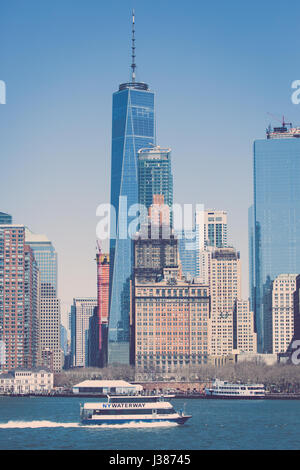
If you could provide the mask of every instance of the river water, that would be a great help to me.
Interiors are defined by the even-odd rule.
[[[174,407],[178,410],[183,408],[185,402],[187,414],[192,414],[192,418],[183,426],[163,424],[159,426],[151,424],[120,425],[100,427],[83,427],[79,425],[79,406],[83,398],[35,397],[0,397],[0,449],[81,449],[112,449],[116,450],[139,449],[153,449],[157,450],[170,449],[177,450],[200,449],[300,449],[300,400],[207,400],[203,399],[173,400]],[[98,401],[94,398],[83,401]]]

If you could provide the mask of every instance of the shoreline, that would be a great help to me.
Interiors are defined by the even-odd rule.
[[[189,399],[218,400],[249,400],[253,401],[266,400],[300,400],[300,394],[296,394],[278,393],[274,394],[270,393],[263,398],[235,397],[215,397],[207,396],[203,394],[177,394],[171,399]],[[83,394],[71,394],[64,393],[60,394],[0,394],[0,398],[4,397],[15,398],[79,398],[91,398],[100,399],[107,398],[107,395]]]

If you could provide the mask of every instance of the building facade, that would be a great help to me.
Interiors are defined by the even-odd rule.
[[[300,188],[298,182],[298,175],[300,171],[300,133],[299,128],[289,128],[283,123],[282,127],[267,130],[267,139],[254,141],[254,206],[250,212],[249,241],[249,251],[252,257],[250,261],[250,285],[251,303],[254,308],[259,352],[267,352],[269,342],[265,334],[265,318],[269,313],[268,300],[272,282],[280,273],[300,273]]]
[[[24,246],[24,262],[25,266],[24,281],[24,287],[25,293],[24,297],[25,335],[25,362],[24,366],[28,368],[35,368],[41,366],[41,335],[40,312],[40,273],[32,249],[27,245]]]
[[[206,363],[208,359],[210,338],[209,337],[210,306],[209,287],[188,282],[184,280],[169,278],[165,269],[164,279],[159,282],[140,283],[136,282],[134,287],[132,304],[134,310],[132,316],[135,327],[135,365],[137,371],[154,372],[169,372],[177,369]]]
[[[148,234],[147,238],[140,233],[137,234],[134,241],[134,277],[139,282],[157,281],[159,277],[163,277],[163,270],[165,267],[178,269],[179,262],[178,241],[174,234],[170,233],[169,238],[165,238],[163,226],[157,226],[157,237],[151,239],[151,224],[149,223],[146,227]]]
[[[134,217],[128,217],[126,225],[122,221],[127,213],[128,208],[138,203],[138,150],[147,147],[151,144],[155,144],[155,127],[154,94],[145,83],[133,82],[121,84],[118,91],[113,95],[111,180],[111,203],[116,215],[115,219],[116,223],[111,234],[110,247],[110,307],[108,341],[108,362],[129,363],[129,340],[130,278],[132,274],[133,260],[131,233],[128,233],[128,228]]]
[[[169,212],[172,216],[173,194],[173,178],[171,168],[171,151],[169,148],[165,149],[157,146],[150,148],[143,148],[138,151],[138,192],[139,204],[143,205],[146,209],[145,214],[145,222],[147,217],[149,208],[153,203],[153,195],[164,195],[164,204],[168,205],[170,210]]]
[[[233,313],[233,349],[239,351],[239,353],[257,353],[257,335],[254,330],[254,313],[250,309],[250,304],[249,300],[241,300],[237,299],[234,306]]]
[[[204,240],[205,246],[212,246],[218,248],[227,247],[227,212],[222,210],[212,210],[208,209],[204,211]]]
[[[60,301],[57,295],[57,254],[50,240],[45,235],[35,234],[26,228],[25,240],[32,250],[40,272],[40,325],[41,355],[42,359],[48,357],[52,357],[51,361],[54,371],[61,371],[63,364],[63,355],[61,347],[60,338],[61,315],[60,308]],[[49,368],[49,361],[41,364]]]
[[[3,225],[0,226],[0,332],[1,354],[0,367],[1,371],[8,371],[25,366],[25,362],[30,359],[25,356],[28,349],[28,342],[26,336],[26,331],[25,304],[25,227],[21,225]]]
[[[241,277],[240,254],[234,248],[228,247],[226,248],[217,248],[212,253],[210,263],[210,284],[211,306],[211,355],[216,356],[225,356],[232,353],[234,347],[233,342],[233,316],[234,306],[237,299],[241,299]]]
[[[17,369],[14,371],[7,373],[0,374],[0,393],[26,394],[35,393],[41,394],[46,393],[50,393],[53,389],[53,385],[54,381],[52,372],[48,370],[40,368],[28,369]]]
[[[93,317],[94,311],[97,306],[97,298],[74,298],[73,302],[72,311],[74,325],[74,329],[72,329],[72,333],[71,340],[72,345],[71,349],[74,355],[73,358],[73,367],[85,367],[89,365],[88,350],[89,329],[90,325],[90,318]]]
[[[272,288],[272,353],[282,353],[286,352],[291,342],[294,335],[294,297],[296,289],[298,274],[281,274],[275,278]]]
[[[0,212],[0,225],[5,225],[12,224],[12,216],[6,213]]]
[[[108,346],[107,342],[109,315],[109,288],[110,266],[109,254],[106,254],[99,251],[96,256],[97,268],[97,326],[95,325],[98,330],[96,343],[96,349],[91,353],[93,356],[93,363],[103,367],[103,366],[107,364],[107,350]]]

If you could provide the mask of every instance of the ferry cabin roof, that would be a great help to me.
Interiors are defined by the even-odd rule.
[[[139,409],[143,408],[144,409],[171,409],[174,407],[170,403],[166,402],[156,402],[155,404],[152,402],[146,403],[148,402],[130,403],[114,403],[100,402],[96,403],[88,402],[89,403],[84,403],[83,407],[85,410],[110,409],[135,409],[133,408]]]

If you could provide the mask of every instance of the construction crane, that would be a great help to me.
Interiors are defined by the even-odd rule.
[[[282,124],[282,127],[287,127],[285,126],[289,125],[291,129],[292,127],[292,123],[290,122],[285,122],[285,118],[283,114],[282,119],[283,120],[279,120],[277,116],[269,112],[267,114],[271,116],[276,119],[276,120]]]

